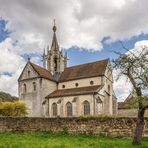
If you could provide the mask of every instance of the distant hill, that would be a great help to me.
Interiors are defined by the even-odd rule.
[[[11,94],[0,91],[0,102],[13,101],[19,100],[18,99],[18,97],[14,96],[11,95]]]

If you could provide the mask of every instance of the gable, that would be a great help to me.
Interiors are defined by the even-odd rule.
[[[52,75],[49,71],[42,67],[33,63],[32,63],[29,61],[26,65],[21,74],[18,80],[19,81],[24,80],[29,78],[33,78],[40,77],[51,80],[51,81],[55,81],[54,77]],[[28,71],[30,71],[30,75],[29,73],[30,76],[28,76]]]
[[[30,64],[30,62],[28,62],[24,68],[19,78],[18,81],[24,80],[29,78],[35,78],[35,77],[38,77],[38,73],[33,68],[32,65]],[[30,73],[30,74],[29,73]],[[29,75],[28,75],[29,74]]]

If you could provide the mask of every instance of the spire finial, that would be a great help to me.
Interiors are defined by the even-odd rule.
[[[54,21],[53,31],[56,32],[56,27],[55,18]]]
[[[28,61],[30,61],[30,56],[28,56]]]

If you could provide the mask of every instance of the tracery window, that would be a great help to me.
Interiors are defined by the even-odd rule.
[[[54,70],[57,71],[57,58],[55,56],[54,61]]]
[[[83,104],[84,106],[84,115],[90,115],[90,103],[89,102],[85,100]]]
[[[54,103],[52,105],[53,116],[56,117],[57,115],[57,105],[58,104]]]
[[[67,113],[67,117],[71,117],[72,115],[72,103],[68,102],[66,105]]]

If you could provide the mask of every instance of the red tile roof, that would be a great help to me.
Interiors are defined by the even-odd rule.
[[[98,61],[90,63],[79,65],[71,67],[64,68],[66,69],[62,72],[59,82],[62,82],[72,80],[84,78],[86,78],[98,76],[104,75],[109,59],[105,59],[105,60]]]
[[[87,94],[91,94],[95,92],[99,89],[101,89],[101,86],[100,85],[97,85],[93,86],[81,87],[77,88],[63,89],[56,90],[54,91],[45,98],[53,98],[66,96],[77,95]]]
[[[39,75],[40,76],[47,79],[54,81],[55,81],[54,77],[52,75],[49,71],[44,68],[42,68],[42,67],[30,62],[31,65],[34,69]]]

